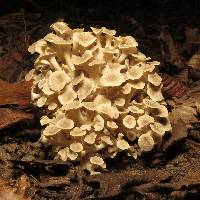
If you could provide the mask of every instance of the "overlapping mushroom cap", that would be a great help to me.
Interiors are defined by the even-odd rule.
[[[54,145],[56,150],[56,158],[70,161],[79,160],[82,167],[88,169],[92,174],[98,168],[106,168],[104,158],[111,157],[115,157],[118,152],[122,151],[126,151],[135,158],[142,152],[146,152],[152,150],[161,140],[166,131],[170,131],[171,127],[168,118],[168,112],[166,108],[163,104],[163,97],[161,93],[162,82],[161,78],[155,71],[155,66],[159,64],[158,62],[150,62],[148,58],[137,49],[137,43],[133,37],[129,36],[123,37],[119,36],[115,37],[116,31],[104,28],[91,28],[91,32],[86,32],[82,29],[71,29],[68,25],[63,22],[58,22],[50,26],[54,33],[50,33],[29,47],[30,53],[38,53],[39,55],[35,62],[35,67],[27,74],[26,79],[33,79],[32,95],[32,99],[35,105],[39,107],[45,106],[51,113],[51,118],[44,116],[41,119],[41,124],[46,126],[41,137],[41,141]]]

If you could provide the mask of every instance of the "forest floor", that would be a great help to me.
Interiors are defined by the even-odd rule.
[[[138,1],[130,5],[126,2],[124,6],[108,4],[103,5],[99,3],[95,4],[90,1],[85,4],[78,5],[77,1],[53,1],[46,6],[41,6],[34,1],[26,1],[23,9],[0,16],[0,200],[43,200],[114,199],[126,200],[135,199],[141,200],[176,199],[195,200],[200,199],[200,65],[200,36],[199,15],[200,5],[195,1],[189,5],[179,4],[174,1],[163,1],[147,5]],[[39,142],[42,127],[40,126],[39,119],[43,112],[31,105],[30,96],[31,82],[24,82],[24,76],[33,66],[35,57],[30,55],[27,50],[28,46],[35,41],[43,37],[50,31],[49,26],[57,20],[63,20],[72,27],[78,27],[103,26],[117,30],[118,34],[131,35],[138,41],[140,50],[154,60],[160,61],[159,72],[163,79],[163,92],[169,109],[171,122],[173,129],[171,136],[166,136],[159,150],[146,154],[135,160],[122,153],[112,160],[106,160],[108,171],[97,175],[90,176],[85,172],[80,170],[78,163],[72,163],[54,160],[50,152],[51,148]]]

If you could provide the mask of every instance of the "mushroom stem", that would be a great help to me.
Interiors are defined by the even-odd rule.
[[[64,48],[66,49],[64,49],[63,47],[63,56],[66,64],[69,68],[70,73],[72,74],[72,73],[75,69],[74,65],[72,63],[69,52],[69,49]]]
[[[126,53],[122,52],[122,53],[117,60],[118,63],[122,63],[125,59],[127,55]]]
[[[108,36],[107,40],[106,38],[106,43],[105,47],[111,47],[111,40],[112,38]]]
[[[50,56],[49,61],[49,62],[54,68],[56,72],[57,70],[60,71],[62,70],[58,63],[57,62],[55,58],[55,56]]]

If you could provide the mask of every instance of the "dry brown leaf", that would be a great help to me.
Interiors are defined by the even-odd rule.
[[[160,37],[163,42],[164,46],[162,54],[163,54],[164,61],[165,63],[169,63],[177,67],[177,69],[180,69],[178,70],[185,68],[185,65],[180,56],[178,52],[172,37],[168,32],[161,32]]]
[[[185,95],[186,95],[188,89],[185,84],[173,77],[166,74],[161,74],[161,75],[163,82],[163,86],[162,91],[166,98],[172,98],[176,97],[179,98]]]
[[[198,121],[197,116],[196,118],[197,114],[196,108],[186,105],[183,104],[178,106],[173,109],[169,116],[170,117],[170,121],[172,122],[174,121],[178,121],[180,118],[185,124],[189,125],[191,123]]]
[[[16,38],[17,40],[16,45],[15,43],[16,48],[13,48],[11,49],[5,54],[0,58],[0,79],[2,79],[6,81],[12,82],[16,81],[19,74],[21,73],[22,69],[21,65],[20,64],[25,61],[24,60],[26,56],[28,53],[29,39],[24,33],[20,33],[18,37]]]
[[[163,143],[162,148],[164,151],[170,147],[171,146],[178,141],[179,141],[184,138],[187,137],[188,133],[186,125],[183,121],[184,120],[179,119],[177,120],[171,120],[172,127],[172,131],[171,136],[168,140]]]
[[[31,99],[31,87],[32,83],[31,81],[27,82],[26,81],[19,83],[11,83],[1,80],[0,81],[0,105],[15,104],[16,104],[20,106],[24,106],[29,104]]]
[[[12,80],[19,69],[19,64],[22,60],[23,59],[21,54],[15,49],[12,50],[6,54],[2,56],[2,58],[0,60],[0,78],[8,81],[12,81]]]
[[[20,110],[15,109],[1,108],[0,109],[0,129],[2,129],[17,123],[25,120],[32,120],[34,117],[33,113],[27,113]]]

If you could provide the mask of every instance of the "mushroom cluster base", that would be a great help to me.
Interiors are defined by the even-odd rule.
[[[48,34],[42,39],[36,42],[29,47],[29,52],[38,54],[34,67],[26,76],[26,80],[33,79],[32,94],[32,102],[38,107],[45,107],[51,112],[50,116],[43,116],[40,121],[45,128],[42,132],[41,141],[47,144],[53,145],[55,155],[55,159],[60,159],[66,161],[79,161],[82,169],[86,169],[92,174],[97,173],[101,170],[106,168],[105,158],[114,158],[118,152],[126,151],[128,155],[136,159],[141,153],[150,151],[161,144],[163,135],[172,129],[168,117],[168,111],[164,103],[161,91],[162,85],[161,77],[156,72],[156,65],[160,65],[157,61],[152,61],[137,49],[138,44],[134,38],[130,36],[115,36],[116,31],[104,28],[91,28],[91,31],[84,31],[84,29],[71,29],[68,25],[63,22],[57,22],[50,26],[53,32]]]

